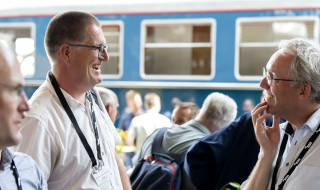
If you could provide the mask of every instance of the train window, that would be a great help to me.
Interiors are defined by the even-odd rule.
[[[123,49],[123,23],[120,21],[115,21],[111,22],[107,21],[102,21],[102,29],[107,41],[107,43],[109,46],[108,50],[109,60],[108,62],[103,62],[101,67],[101,71],[103,78],[120,78],[122,75],[122,67],[123,69],[122,63],[123,53],[122,55]]]
[[[21,67],[21,71],[24,77],[32,77],[35,73],[35,27],[34,23],[0,23],[0,41],[7,46],[14,50],[16,54]]]
[[[214,19],[183,19],[179,20],[143,20],[142,25],[141,39],[142,41],[141,49],[142,57],[141,55],[140,72],[142,77],[146,79],[212,79],[214,75],[214,63],[215,59],[214,55],[215,49],[215,35],[216,25]]]
[[[235,75],[238,80],[260,80],[262,76],[262,68],[264,67],[271,56],[277,49],[278,45],[281,40],[289,39],[298,37],[318,41],[319,30],[318,21],[318,17],[273,17],[263,18],[239,18],[237,21],[235,67]]]

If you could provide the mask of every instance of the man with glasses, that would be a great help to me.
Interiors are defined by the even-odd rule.
[[[320,47],[306,40],[298,39],[292,40],[282,41],[279,46],[279,50],[272,56],[264,69],[264,76],[259,85],[266,90],[268,94],[264,101],[256,106],[252,112],[252,119],[256,136],[260,146],[260,155],[255,167],[247,181],[242,185],[243,189],[257,189],[261,190],[266,189],[319,189],[320,164],[319,160],[320,154],[320,139],[318,136],[320,132]],[[264,120],[273,114],[273,123],[271,127],[267,127]],[[279,117],[286,119],[286,123],[279,125]]]
[[[8,147],[18,144],[21,140],[22,136],[20,132],[20,126],[22,121],[25,116],[25,112],[30,110],[27,102],[27,98],[23,90],[23,77],[20,71],[20,66],[15,55],[10,51],[0,42],[0,189],[47,189],[46,183],[42,176],[41,172],[37,165],[31,157],[24,154],[11,151]]]
[[[49,72],[46,80],[33,95],[30,101],[31,110],[27,115],[23,123],[22,134],[26,136],[16,150],[27,153],[35,159],[42,171],[50,189],[130,189],[130,185],[123,166],[115,152],[115,146],[120,140],[113,124],[110,120],[95,86],[102,81],[100,68],[102,63],[108,61],[107,47],[105,38],[99,22],[93,15],[82,12],[64,12],[53,17],[48,26],[45,37],[45,48],[53,69]]]

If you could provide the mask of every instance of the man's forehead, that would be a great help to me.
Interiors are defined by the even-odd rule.
[[[267,70],[270,70],[273,64],[274,66],[275,64],[279,66],[281,65],[281,66],[289,64],[290,65],[294,59],[295,57],[295,56],[288,53],[282,50],[279,50],[273,54],[269,60],[266,66]]]
[[[12,51],[8,50],[10,49],[4,45],[0,43],[0,70],[3,67],[12,67],[16,60],[16,58]]]
[[[0,42],[0,80],[8,82],[21,83],[22,83],[23,79],[20,69],[20,66],[16,57],[14,53],[8,48],[2,44]]]
[[[97,24],[93,24],[88,26],[86,32],[87,30],[87,34],[88,38],[87,38],[89,42],[93,42],[95,45],[106,44],[106,39],[103,33],[101,26],[95,25]]]

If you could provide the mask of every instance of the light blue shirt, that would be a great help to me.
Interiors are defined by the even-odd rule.
[[[18,189],[15,176],[12,168],[11,167],[12,160],[14,160],[15,165],[17,169],[21,182],[22,188],[24,190],[47,190],[47,186],[46,182],[43,178],[40,170],[34,160],[29,156],[22,153],[12,151],[8,148],[3,149],[1,154],[0,171],[0,190],[13,190]]]

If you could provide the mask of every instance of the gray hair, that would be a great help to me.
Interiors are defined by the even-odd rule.
[[[115,105],[116,103],[114,96],[114,92],[109,89],[101,87],[97,87],[97,89],[104,105],[106,106],[111,105],[109,104]]]
[[[200,118],[210,123],[218,128],[221,128],[235,119],[237,114],[237,105],[235,101],[231,98],[228,96],[221,93],[216,92],[209,95],[208,95],[203,104],[201,108],[199,113],[195,119]]]
[[[320,103],[320,50],[319,45],[307,40],[297,38],[297,39],[286,40],[281,42],[279,46],[279,50],[283,50],[284,52],[295,56],[295,57],[291,65],[290,72],[291,77],[302,82],[295,82],[294,85],[296,87],[304,83],[308,83],[311,87],[311,91],[310,96],[315,103]]]

